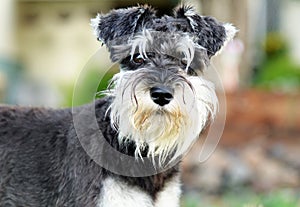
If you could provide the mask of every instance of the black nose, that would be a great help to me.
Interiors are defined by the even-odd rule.
[[[154,87],[150,89],[150,95],[152,100],[157,104],[161,106],[163,106],[169,103],[173,98],[173,94],[172,90],[171,90],[166,87]]]

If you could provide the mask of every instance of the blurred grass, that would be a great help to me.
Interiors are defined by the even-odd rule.
[[[226,193],[221,196],[210,196],[200,195],[196,196],[195,194],[187,194],[183,197],[181,206],[186,207],[300,207],[300,195],[294,191],[290,190],[283,190],[275,191],[270,193],[258,194],[255,193],[250,190],[241,190],[237,192],[232,192]]]
[[[271,33],[267,35],[267,36],[262,48],[265,54],[265,56],[261,64],[259,65],[253,81],[255,87],[256,86],[262,88],[279,90],[288,92],[300,89],[300,66],[294,63],[290,56],[289,52],[289,48],[284,38],[278,33]]]

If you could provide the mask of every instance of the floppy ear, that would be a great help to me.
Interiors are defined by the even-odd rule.
[[[121,9],[113,10],[109,13],[105,15],[98,14],[97,17],[91,20],[91,24],[93,28],[98,40],[105,44],[109,41],[122,36],[126,35],[130,35],[138,31],[142,26],[143,28],[144,23],[155,17],[155,10],[149,6],[145,5],[143,6],[132,7],[125,9]]]
[[[207,50],[207,54],[209,58],[216,54],[231,40],[232,40],[235,35],[237,31],[235,27],[230,24],[226,23],[222,23],[218,22],[215,18],[211,17],[207,17],[198,15],[195,11],[193,7],[189,6],[182,5],[182,6],[176,8],[173,15],[177,18],[182,18],[187,19],[193,33],[197,36],[198,40],[198,44],[205,48]]]

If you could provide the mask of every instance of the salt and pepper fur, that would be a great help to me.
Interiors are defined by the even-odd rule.
[[[92,103],[73,109],[53,109],[0,106],[0,206],[42,206],[131,207],[137,206],[150,207],[178,207],[180,195],[180,173],[178,161],[217,113],[218,104],[213,84],[204,79],[202,75],[211,57],[219,52],[233,37],[236,31],[232,25],[221,23],[211,17],[199,16],[191,6],[179,6],[174,11],[174,15],[157,17],[154,9],[149,6],[137,6],[124,9],[113,10],[107,14],[99,14],[91,23],[98,40],[107,46],[112,61],[120,63],[120,73],[115,75],[109,88],[106,92],[107,96]],[[94,157],[90,157],[82,144],[91,143],[98,138],[116,150],[132,159],[134,163],[143,163],[134,167],[124,165],[125,157],[112,157],[109,147],[91,145],[103,161],[113,158],[113,166],[125,166],[123,170],[130,172],[142,171],[138,166],[143,166],[144,160],[150,158],[151,169],[157,166],[161,169],[158,173],[138,177],[122,175],[98,165]],[[167,105],[161,106],[154,103],[150,96],[151,87],[166,87],[172,92],[173,98]],[[82,127],[78,130],[73,119],[83,115]],[[96,128],[88,123],[96,121]],[[87,113],[93,109],[96,113]],[[103,136],[99,137],[99,129]],[[79,131],[85,135],[80,137]]]
[[[197,138],[206,125],[215,117],[217,109],[217,98],[212,84],[201,77],[201,73],[209,63],[209,59],[224,47],[227,42],[232,39],[237,30],[229,24],[220,23],[212,17],[204,17],[197,14],[192,7],[181,5],[174,10],[174,17],[168,16],[156,17],[155,10],[148,6],[141,6],[124,9],[114,10],[105,15],[99,15],[91,22],[98,39],[108,47],[113,62],[120,62],[130,56],[131,61],[135,54],[139,54],[144,60],[149,60],[147,64],[134,69],[121,66],[122,71],[113,78],[113,88],[107,93],[115,98],[110,108],[110,115],[112,124],[119,133],[119,142],[125,142],[132,139],[137,146],[135,155],[142,157],[140,152],[147,148],[147,157],[159,157],[159,165],[167,160],[173,161],[185,152]],[[173,101],[163,108],[154,103],[149,96],[149,89],[158,85],[164,85],[175,91]],[[186,62],[185,68],[180,67],[177,63],[183,60]],[[193,71],[195,76],[187,75],[190,67]],[[165,56],[160,62],[153,59]],[[155,57],[149,58],[147,53],[153,53]]]
[[[174,16],[169,16],[157,17],[156,12],[153,8],[147,5],[140,5],[142,6],[132,7],[125,9],[112,10],[110,13],[104,15],[98,14],[96,18],[91,20],[91,24],[94,29],[94,32],[98,39],[110,49],[113,44],[112,42],[116,39],[126,36],[132,37],[139,32],[145,29],[162,32],[175,33],[185,33],[197,39],[193,42],[206,49],[208,57],[212,57],[214,55],[224,47],[228,41],[232,39],[237,31],[235,27],[230,24],[218,22],[215,18],[207,16],[202,16],[196,13],[193,7],[185,5],[181,5],[174,9]],[[123,38],[124,41],[118,42],[118,44],[126,44],[129,38]]]
[[[110,92],[114,99],[110,108],[111,112],[110,114],[112,123],[119,132],[119,139],[121,143],[127,139],[134,140],[137,146],[136,151],[136,156],[140,155],[140,150],[148,146],[148,156],[154,157],[159,156],[161,162],[164,162],[169,155],[173,153],[171,161],[173,161],[184,153],[198,137],[200,133],[210,120],[208,118],[214,118],[217,110],[217,98],[215,93],[213,84],[206,80],[200,77],[189,77],[185,74],[170,73],[166,75],[166,79],[161,83],[174,88],[175,92],[174,100],[163,108],[154,103],[149,96],[149,82],[156,77],[157,73],[155,67],[151,68],[148,65],[147,68],[142,68],[135,72],[130,71],[117,74],[114,78],[115,84],[115,88]],[[152,84],[158,83],[156,81]]]

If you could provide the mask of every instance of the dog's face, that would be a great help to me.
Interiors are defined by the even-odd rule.
[[[111,124],[118,130],[120,141],[133,140],[137,144],[136,156],[141,156],[141,152],[147,149],[148,155],[153,158],[157,156],[162,161],[175,159],[188,149],[203,129],[215,115],[217,110],[217,99],[212,83],[202,78],[202,74],[209,62],[210,58],[218,52],[235,34],[235,28],[228,24],[223,24],[210,17],[202,17],[196,14],[192,8],[183,6],[176,9],[174,17],[166,16],[159,18],[155,16],[155,11],[146,5],[124,9],[115,10],[104,16],[99,15],[91,21],[99,40],[106,44],[110,52],[112,61],[119,62],[121,71],[114,76],[110,93],[114,98],[110,108]]]

